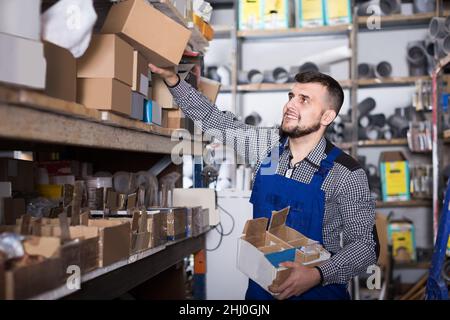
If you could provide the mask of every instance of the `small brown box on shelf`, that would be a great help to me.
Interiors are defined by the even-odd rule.
[[[100,250],[99,263],[100,267],[104,267],[129,257],[131,250],[131,226],[129,222],[101,219],[91,219],[88,223],[89,226],[99,228],[100,236]]]
[[[163,244],[166,242],[166,238],[162,238],[162,230],[163,226],[162,215],[159,211],[149,211],[148,214],[148,230],[150,234],[149,248],[153,248]]]
[[[133,48],[118,36],[113,34],[105,34],[101,35],[93,35],[91,42],[87,50],[83,56],[77,60],[77,78],[100,78],[115,79],[119,80],[128,86],[132,86],[133,82]]]
[[[58,46],[49,42],[44,42],[44,53],[47,65],[46,78],[46,84],[45,93],[50,96],[61,99],[74,102],[76,101],[76,89],[77,75],[76,60],[70,52],[66,49]]]
[[[183,207],[178,207],[176,208],[151,208],[153,209],[160,210],[162,217],[163,232],[164,232],[163,236],[166,235],[167,239],[171,241],[176,240],[182,239],[186,237],[187,217],[187,208]]]
[[[130,87],[115,79],[103,78],[105,79],[97,78],[82,79],[78,78],[78,102],[85,105],[88,108],[111,111],[128,116],[131,114],[131,89]]]
[[[182,113],[181,109],[162,109],[162,126],[166,128],[175,129],[184,129],[186,126],[186,118],[185,118],[183,113]]]

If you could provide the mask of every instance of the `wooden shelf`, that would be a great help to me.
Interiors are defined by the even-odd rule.
[[[67,299],[113,299],[128,291],[137,285],[149,279],[180,261],[185,257],[204,248],[205,243],[206,232],[198,236],[175,241],[171,241],[165,244],[133,255],[128,258],[106,267],[96,269],[82,276],[81,281],[81,288],[78,290],[71,290],[65,285],[34,297],[33,300],[52,300],[64,298]]]
[[[270,38],[285,37],[317,35],[322,35],[343,34],[348,32],[351,30],[351,26],[347,24],[342,25],[332,26],[325,26],[305,28],[290,28],[286,29],[266,30],[241,30],[237,32],[238,38]]]
[[[432,207],[432,203],[431,200],[412,200],[408,201],[395,201],[389,202],[377,201],[376,203],[376,207],[379,208],[385,208],[406,207]]]
[[[396,269],[429,269],[430,267],[430,262],[409,262],[407,263],[394,263],[393,268]]]
[[[417,80],[431,80],[431,77],[425,76],[421,76],[417,77],[395,77],[383,78],[363,79],[359,79],[358,82],[358,86],[361,87],[376,87],[393,86],[397,86],[414,85]]]
[[[266,92],[275,91],[286,91],[290,90],[295,83],[285,83],[281,84],[271,83],[262,83],[258,84],[250,84],[238,85],[236,89],[240,92],[263,92],[268,91]],[[351,85],[351,81],[349,80],[340,80],[339,82],[343,88],[349,88]]]
[[[398,14],[386,16],[380,16],[381,22],[381,29],[369,30],[372,31],[382,31],[386,27],[409,27],[414,26],[427,25],[430,21],[435,15],[435,13],[423,13],[419,14],[407,15]],[[360,28],[368,30],[367,27],[367,23],[368,19],[374,19],[370,17],[372,16],[366,17],[365,16],[358,17],[358,23]]]
[[[393,139],[389,140],[362,140],[358,141],[358,146],[361,147],[370,147],[389,146],[407,146],[408,144],[407,139]]]
[[[173,149],[179,142],[170,138],[174,130],[123,117],[107,112],[86,108],[82,105],[50,97],[35,91],[0,86],[0,138],[12,140],[23,140],[29,142],[36,142],[65,145],[83,146],[87,147],[154,153],[170,154]],[[192,150],[200,155],[202,151],[202,141],[195,141]]]
[[[204,53],[209,45],[209,43],[203,35],[193,23],[187,21],[184,17],[173,4],[171,0],[150,0],[150,2],[155,8],[163,13],[172,19],[176,22],[184,26],[192,31],[191,39],[190,39],[189,43],[192,47],[194,51],[198,51]]]

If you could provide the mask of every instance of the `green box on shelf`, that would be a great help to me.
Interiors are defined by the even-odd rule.
[[[263,0],[239,0],[239,19],[238,23],[239,25],[239,30],[263,29]]]
[[[298,14],[298,21],[297,26],[301,28],[304,27],[312,27],[323,26],[325,23],[325,17],[324,2],[321,0],[296,0],[296,7]]]
[[[351,6],[351,0],[323,0],[323,4],[325,15],[324,13],[325,25],[332,25],[347,24],[351,23],[352,19]]]
[[[389,152],[382,152],[380,155],[380,162],[379,160],[382,197],[382,201],[406,201],[410,200],[410,178],[408,161],[401,151],[393,151]]]

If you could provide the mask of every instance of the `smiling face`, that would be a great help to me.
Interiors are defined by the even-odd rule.
[[[283,108],[283,115],[281,127],[283,133],[292,138],[296,138],[307,135],[320,130],[324,132],[327,126],[334,120],[336,113],[331,106],[328,92],[326,87],[319,83],[296,83],[289,93],[289,100]]]

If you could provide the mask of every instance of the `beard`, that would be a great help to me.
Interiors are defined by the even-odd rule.
[[[280,128],[281,134],[289,137],[290,138],[297,138],[305,136],[315,132],[319,130],[321,127],[320,121],[318,121],[318,122],[308,127],[303,127],[303,128],[298,125],[292,128],[285,128],[284,124],[283,122]]]

